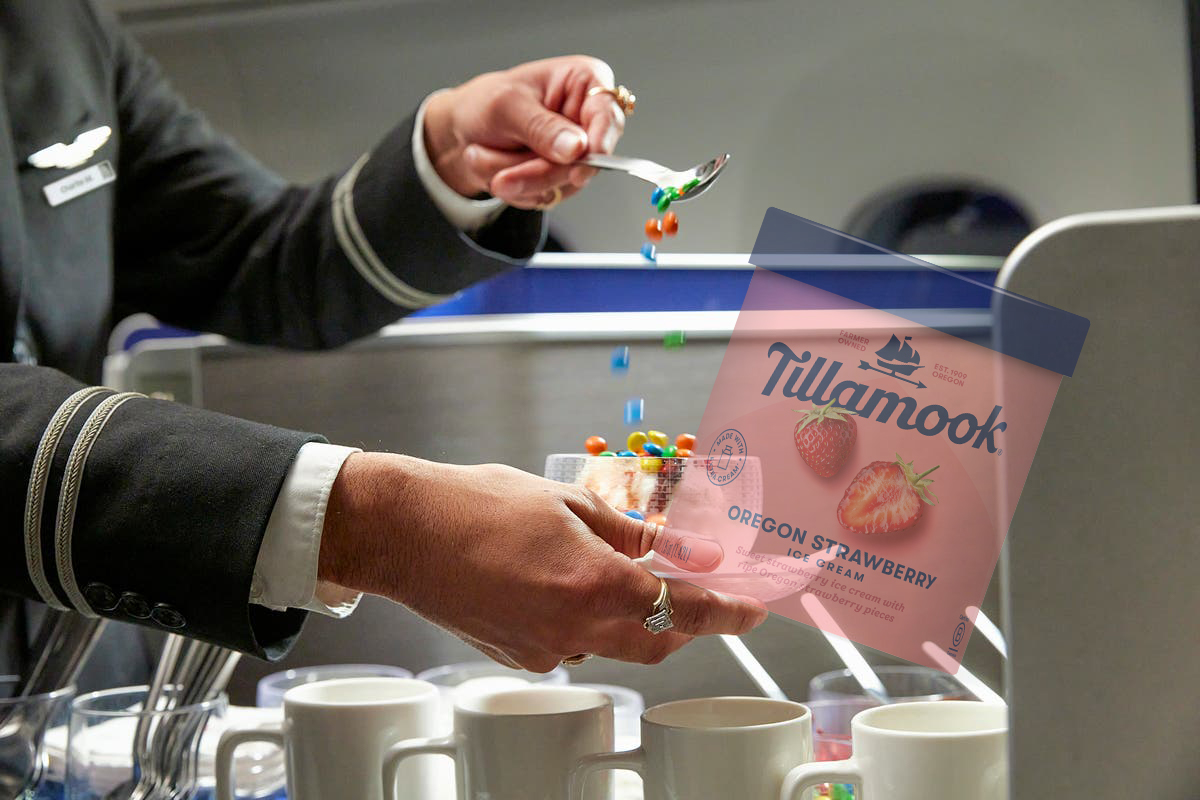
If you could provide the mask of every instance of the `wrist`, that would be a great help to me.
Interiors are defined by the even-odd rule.
[[[436,93],[429,98],[424,115],[422,134],[428,159],[443,182],[461,196],[471,198],[487,192],[489,187],[473,175],[467,167],[464,154],[468,143],[462,140],[456,133],[454,114],[457,90],[451,89]]]
[[[391,597],[395,592],[397,579],[403,571],[390,569],[392,563],[403,560],[397,550],[403,546],[405,533],[394,518],[395,509],[409,507],[409,501],[403,498],[409,487],[414,459],[382,453],[355,453],[346,458],[331,488],[326,511],[318,561],[318,579],[356,591]]]

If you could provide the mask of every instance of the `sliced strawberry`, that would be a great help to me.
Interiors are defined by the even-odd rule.
[[[925,504],[933,505],[937,499],[927,487],[934,481],[926,478],[937,466],[917,475],[911,462],[905,462],[898,454],[895,462],[876,461],[869,464],[857,474],[846,491],[837,508],[837,517],[840,524],[850,531],[869,534],[893,532],[911,527],[921,519]]]
[[[810,410],[797,410],[804,415],[794,430],[794,442],[803,460],[821,477],[833,477],[847,461],[857,437],[857,429],[852,410],[834,406],[832,399],[825,406],[815,406]]]

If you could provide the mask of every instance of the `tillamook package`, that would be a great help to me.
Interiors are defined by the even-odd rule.
[[[717,538],[726,558],[712,575],[678,575],[702,586],[759,597],[775,612],[918,663],[947,668],[960,661],[1062,378],[1072,372],[1088,326],[1083,318],[963,278],[772,209],[768,214],[751,259],[757,266],[697,435],[698,468],[686,469],[678,495],[669,512],[670,526]],[[930,296],[956,298],[973,312],[926,307],[883,310],[771,271],[791,266],[818,267],[861,268],[855,294],[886,305],[889,269],[928,270]],[[757,485],[752,493],[738,488],[750,476]]]

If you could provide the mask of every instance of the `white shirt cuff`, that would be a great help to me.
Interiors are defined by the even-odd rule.
[[[468,234],[473,234],[498,217],[505,207],[504,202],[497,198],[474,200],[461,195],[445,183],[435,169],[426,150],[424,138],[424,120],[426,108],[431,97],[441,92],[434,92],[423,101],[416,114],[412,142],[413,157],[417,173],[431,200],[451,224]]]
[[[341,618],[351,614],[361,598],[361,593],[317,579],[319,554],[326,510],[331,488],[346,458],[359,449],[309,442],[301,447],[283,483],[264,534],[252,580],[250,602],[276,610],[298,608]]]

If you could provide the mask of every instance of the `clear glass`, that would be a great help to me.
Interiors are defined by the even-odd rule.
[[[868,697],[847,697],[838,699],[812,700],[805,703],[812,713],[814,761],[835,761],[848,759],[852,754],[851,719],[861,711],[881,704]],[[814,794],[814,800],[854,800],[854,787],[850,784],[820,784]]]
[[[59,759],[52,758],[54,747],[47,745],[47,738],[53,739],[52,731],[59,731],[65,745],[65,730],[70,704],[75,692],[73,686],[47,693],[23,697],[10,697],[18,682],[17,676],[1,676],[0,681],[0,798],[18,800],[61,800],[63,791],[62,750],[58,751]]]
[[[213,789],[212,766],[212,747],[206,747],[202,765],[201,740],[211,723],[224,717],[228,701],[223,694],[213,700],[168,710],[148,710],[144,708],[148,687],[140,686],[99,691],[79,696],[71,705],[66,774],[66,800],[188,800],[211,797]],[[135,738],[140,723],[147,729],[149,746],[144,754],[135,754]]]
[[[271,674],[260,679],[257,685],[256,702],[257,706],[265,708],[281,708],[284,693],[289,689],[303,684],[335,679],[366,677],[389,677],[412,678],[413,674],[409,670],[389,665],[365,664],[335,664],[297,668]]]
[[[947,674],[932,668],[917,666],[883,666],[874,668],[891,699],[895,702],[907,702],[949,700],[973,700],[977,698]],[[819,674],[809,681],[809,700],[825,700],[864,696],[864,692],[849,670],[840,670]]]

